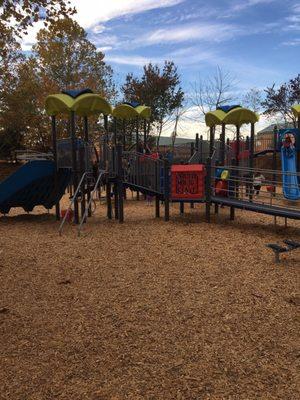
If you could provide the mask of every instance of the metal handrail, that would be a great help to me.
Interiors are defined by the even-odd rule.
[[[69,206],[66,213],[65,214],[59,228],[59,234],[61,237],[63,227],[69,212],[72,208],[73,203],[74,205],[75,200],[77,197],[82,184],[84,180],[87,175],[91,174],[91,172],[85,172],[82,176],[74,194],[72,198]]]
[[[100,180],[102,177],[106,172],[105,170],[101,170],[100,169],[99,174],[92,192],[88,203],[86,208],[79,225],[78,228],[78,236],[79,238],[82,226],[88,215],[88,211],[90,207],[93,200],[94,193],[95,193],[99,184]]]

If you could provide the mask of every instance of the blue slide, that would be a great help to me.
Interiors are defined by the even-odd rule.
[[[300,193],[297,174],[296,163],[296,153],[295,148],[285,148],[282,145],[281,152],[282,167],[283,175],[283,191],[284,197],[290,200],[296,200],[300,199]]]
[[[9,212],[12,207],[21,207],[27,212],[32,211],[35,206],[43,206],[47,209],[52,208],[62,197],[71,178],[71,170],[66,168],[61,168],[58,170],[57,191],[55,189],[55,182],[54,178],[55,166],[54,162],[49,160],[36,160],[27,163],[21,167],[14,173],[0,183],[0,213],[5,214]]]

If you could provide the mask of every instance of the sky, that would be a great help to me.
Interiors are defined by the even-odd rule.
[[[190,93],[192,84],[200,78],[205,79],[213,74],[218,65],[223,71],[230,72],[236,79],[236,96],[241,96],[253,87],[263,89],[274,84],[278,85],[294,77],[299,73],[300,57],[300,0],[294,0],[171,0],[70,0],[77,10],[75,18],[88,33],[89,40],[95,44],[98,49],[105,53],[105,59],[113,68],[117,84],[122,84],[127,73],[131,72],[138,76],[142,73],[142,66],[150,62],[162,65],[165,60],[175,61],[181,76],[182,86],[186,93]],[[181,136],[191,136],[204,127],[193,120],[188,119],[181,123]],[[28,51],[35,40],[35,35],[40,26],[36,25],[23,42],[23,48]],[[268,122],[263,118],[259,127],[265,126]],[[191,109],[191,114],[198,111]]]

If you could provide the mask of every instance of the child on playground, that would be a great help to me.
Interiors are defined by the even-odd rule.
[[[258,196],[260,192],[262,184],[265,179],[264,175],[262,173],[258,173],[254,175],[253,185],[255,192],[256,196]]]

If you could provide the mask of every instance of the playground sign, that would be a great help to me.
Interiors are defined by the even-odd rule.
[[[172,198],[173,200],[184,199],[199,199],[205,197],[205,170],[204,165],[198,164],[193,165],[173,165],[171,168],[171,175],[172,179],[171,184]]]

